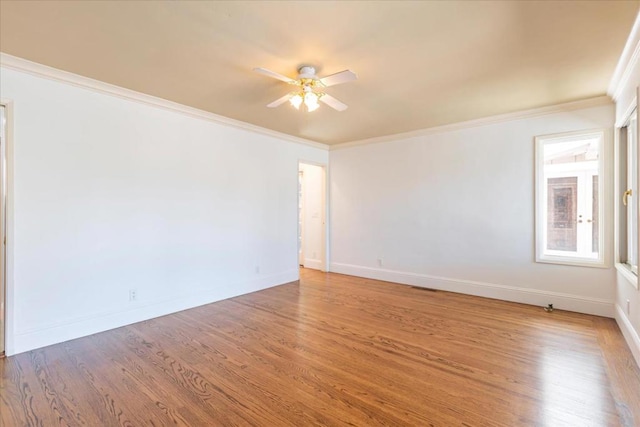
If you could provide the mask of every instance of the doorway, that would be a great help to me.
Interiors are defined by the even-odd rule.
[[[299,162],[298,175],[298,263],[301,267],[323,271],[327,271],[326,264],[326,173],[325,166],[306,162]]]

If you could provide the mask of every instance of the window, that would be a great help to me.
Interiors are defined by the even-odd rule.
[[[637,112],[634,111],[627,123],[620,131],[619,138],[618,154],[620,159],[619,164],[618,179],[620,183],[619,187],[621,195],[619,210],[619,244],[618,248],[620,263],[625,264],[636,276],[638,271],[638,201],[639,197],[637,185],[638,181],[638,163]]]
[[[603,208],[602,198],[603,190],[603,172],[604,130],[543,136],[536,138],[536,261],[543,262],[604,267]]]

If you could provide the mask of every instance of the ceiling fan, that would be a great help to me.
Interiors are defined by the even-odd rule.
[[[298,110],[303,103],[309,112],[315,111],[319,106],[318,100],[338,111],[342,111],[347,110],[348,106],[335,98],[321,91],[322,88],[328,87],[352,81],[357,79],[356,74],[349,70],[345,70],[322,78],[317,78],[315,68],[311,66],[301,66],[298,71],[299,73],[297,79],[293,79],[272,71],[262,68],[254,68],[254,71],[299,87],[294,91],[268,104],[267,107],[271,108],[275,108],[288,101]]]

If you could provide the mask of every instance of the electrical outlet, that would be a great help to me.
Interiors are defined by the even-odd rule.
[[[135,289],[130,289],[129,292],[129,299],[131,302],[136,301],[137,301],[138,294],[137,296],[137,290]]]
[[[378,258],[377,261],[378,266],[381,267],[383,266],[383,260],[382,258]]]
[[[628,299],[627,298],[626,303],[627,315],[630,315],[630,300]]]

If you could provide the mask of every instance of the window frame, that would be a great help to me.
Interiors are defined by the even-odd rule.
[[[634,250],[636,259],[636,266],[629,262],[629,255],[624,263],[636,277],[638,273],[637,259],[638,255],[638,238],[637,234],[638,228],[638,184],[638,145],[637,122],[637,112],[635,109],[630,116],[625,126],[626,130],[625,135],[627,139],[626,146],[626,189],[632,189],[633,193],[629,196],[631,201],[625,208],[626,232],[626,253],[629,254]],[[629,218],[633,217],[634,209],[634,204],[636,208],[636,219],[636,236],[633,235],[634,229],[630,225]],[[629,143],[629,132],[633,133],[635,140],[635,151],[633,151],[633,145]],[[634,236],[636,240],[636,247],[632,248],[633,244]],[[631,162],[635,161],[635,174]]]
[[[632,195],[631,203],[640,204],[640,187],[639,183],[640,167],[634,183],[629,187],[629,181],[632,177],[629,161],[636,161],[636,167],[640,166],[639,160],[640,156],[640,120],[635,99],[623,116],[622,120],[616,124],[615,159],[616,180],[615,185],[615,252],[615,269],[630,282],[638,290],[638,273],[628,261],[629,255],[629,242],[632,237],[628,221],[629,214],[632,210],[624,206],[622,202],[624,192],[631,186],[638,194]],[[628,133],[632,124],[635,115],[635,132],[637,152],[633,156],[629,146]],[[640,225],[640,207],[635,222]],[[636,251],[640,250],[640,242],[637,243]],[[624,153],[620,150],[624,149]]]
[[[535,176],[534,180],[535,190],[534,208],[535,212],[535,262],[542,263],[559,264],[563,265],[602,268],[609,268],[607,245],[609,237],[606,231],[609,218],[606,206],[609,199],[607,167],[608,155],[608,144],[607,131],[603,128],[543,135],[534,137],[535,157]],[[597,137],[599,141],[598,177],[598,254],[596,258],[571,255],[553,255],[546,253],[545,243],[546,239],[547,191],[544,163],[544,148],[546,143],[556,143],[584,139],[590,139]]]

